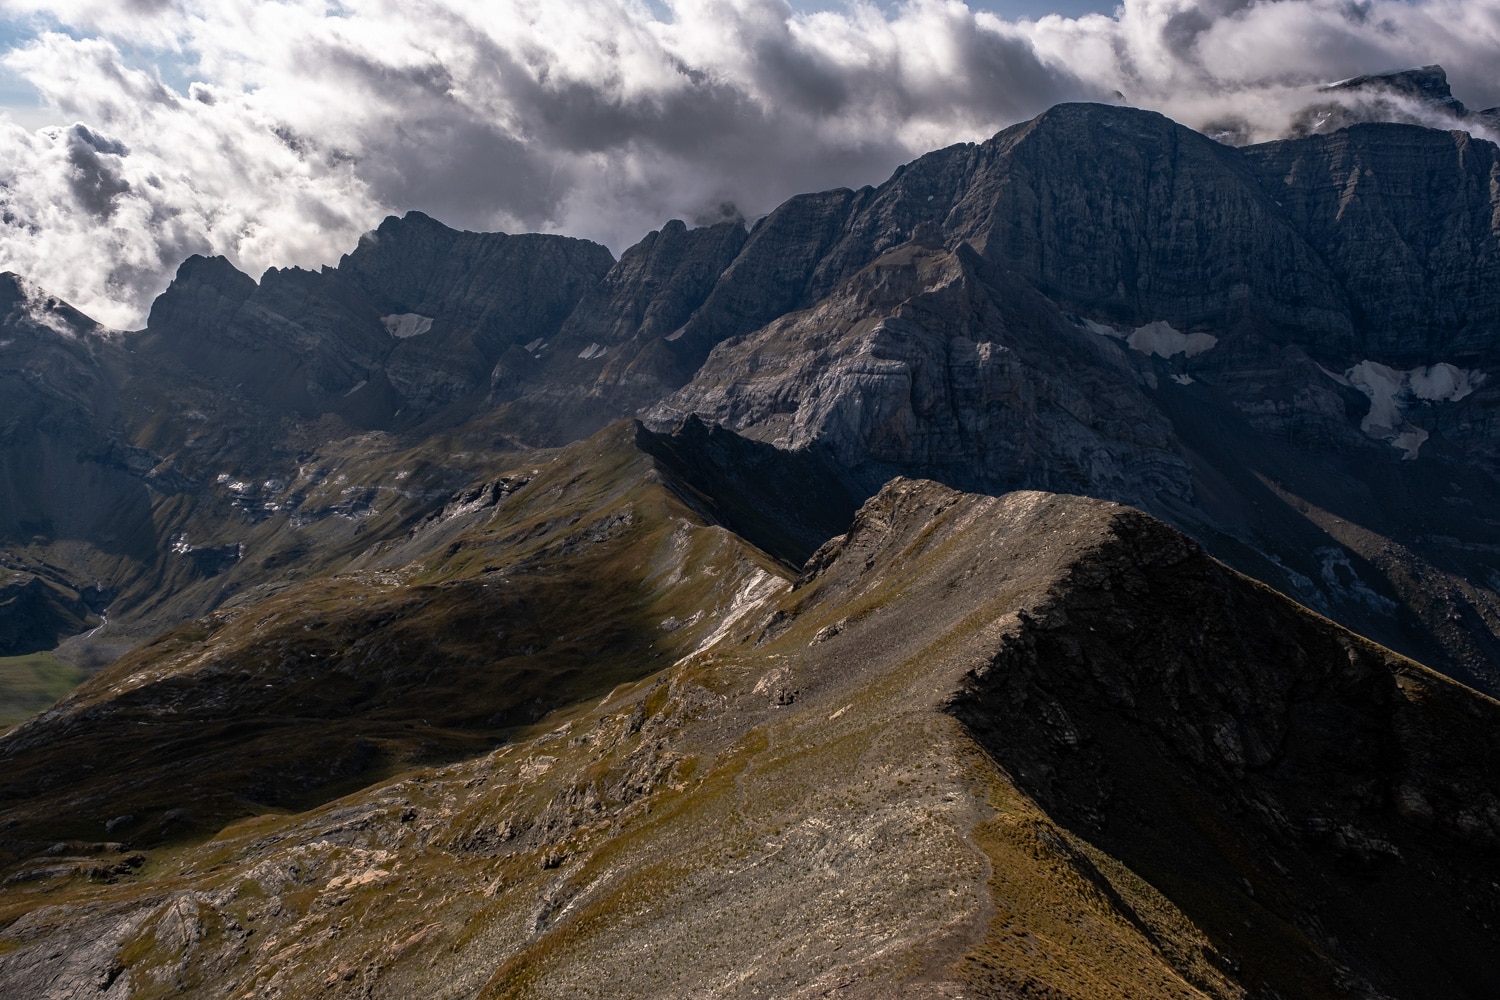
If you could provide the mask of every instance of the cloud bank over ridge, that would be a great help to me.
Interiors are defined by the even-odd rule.
[[[797,191],[880,181],[901,161],[943,144],[981,139],[1063,100],[1123,100],[1198,127],[1231,122],[1251,139],[1275,136],[1318,83],[1440,61],[1460,98],[1475,108],[1500,104],[1500,0],[1127,0],[1114,14],[1009,23],[957,0],[911,0],[888,11],[860,1],[836,11],[798,15],[782,0],[558,0],[127,0],[0,0],[0,12],[30,28],[30,41],[4,56],[4,65],[39,90],[61,124],[36,131],[0,121],[0,269],[19,271],[111,326],[136,327],[181,260],[190,253],[221,253],[254,275],[269,266],[331,264],[384,215],[415,208],[463,228],[558,231],[603,241],[618,252],[672,216],[702,222],[740,213],[753,218]]]

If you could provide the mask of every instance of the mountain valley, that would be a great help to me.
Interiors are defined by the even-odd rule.
[[[752,225],[668,223],[622,254],[567,236],[457,232],[418,212],[385,220],[334,267],[244,275],[223,258],[190,257],[139,331],[110,331],[19,275],[0,275],[0,661],[75,690],[0,736],[0,995],[61,997],[1493,997],[1500,978],[1500,515],[1500,147],[1469,133],[1353,117],[1261,146],[1234,147],[1130,107],[1078,103],[910,163],[879,187],[798,195]]]

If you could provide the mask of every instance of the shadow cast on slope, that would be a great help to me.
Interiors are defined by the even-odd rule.
[[[741,436],[718,425],[710,426],[691,415],[668,434],[658,434],[637,423],[637,447],[654,458],[676,496],[706,520],[722,525],[789,566],[797,570],[824,542],[846,530],[865,498],[835,467],[814,451],[787,451]]]
[[[950,707],[1021,787],[1059,821],[1151,882],[1211,937],[1230,972],[1261,996],[1490,997],[1500,989],[1492,946],[1500,921],[1500,815],[1493,782],[1500,767],[1500,705],[1350,634],[1216,563],[1162,525],[1132,512],[1122,519],[1114,540],[1077,565],[988,667],[977,672]]]
[[[97,841],[107,834],[138,847],[211,833],[231,819],[269,809],[302,809],[378,780],[393,770],[467,757],[489,750],[559,708],[580,703],[667,665],[694,648],[714,625],[714,610],[771,563],[728,533],[702,524],[662,486],[651,459],[635,447],[635,426],[622,422],[486,494],[491,503],[457,504],[414,530],[396,568],[358,571],[303,583],[257,603],[214,613],[144,644],[55,708],[0,740],[0,865],[33,855],[59,839]]]

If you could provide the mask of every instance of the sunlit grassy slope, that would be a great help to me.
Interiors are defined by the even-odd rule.
[[[85,673],[75,667],[59,662],[49,651],[21,656],[0,658],[0,733],[51,705],[67,694],[85,678]]]
[[[1496,997],[1500,985],[1490,953],[1500,907],[1495,774],[1500,773],[1500,705],[1355,636],[1217,564],[1183,536],[1128,507],[1026,491],[995,499],[897,479],[863,507],[846,535],[818,549],[798,578],[695,510],[718,510],[712,476],[688,484],[627,425],[511,472],[345,570],[163,635],[0,743],[0,998],[76,983],[64,996],[176,997],[505,998],[1065,998],[1069,1000]]]
[[[551,710],[597,696],[668,664],[695,647],[715,625],[701,602],[784,570],[722,528],[707,525],[669,490],[652,459],[635,446],[635,425],[621,424],[544,460],[512,469],[460,496],[394,541],[374,546],[343,573],[304,581],[253,604],[222,610],[146,642],[0,746],[0,805],[11,824],[9,849],[22,855],[62,837],[86,839],[108,832],[141,845],[200,836],[263,808],[305,808],[409,766],[459,758],[489,750]]]

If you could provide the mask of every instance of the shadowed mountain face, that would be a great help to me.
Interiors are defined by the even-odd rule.
[[[223,259],[190,258],[139,332],[109,332],[18,276],[0,276],[0,657],[43,650],[102,672],[0,743],[0,996],[248,996],[1491,997],[1500,986],[1489,947],[1500,924],[1500,718],[1489,694],[1500,690],[1500,354],[1500,151],[1470,134],[1375,122],[1237,150],[1136,109],[1067,104],[991,139],[923,156],[879,187],[798,196],[753,225],[665,226],[622,255],[564,236],[458,233],[418,213],[386,220],[334,268],[241,274]],[[1408,100],[1437,86],[1422,73],[1347,86]]]
[[[485,388],[489,370],[508,348],[553,336],[586,291],[595,286],[614,263],[607,249],[586,241],[531,235],[456,233],[418,212],[399,220],[389,218],[335,268],[312,273],[298,269],[268,271],[257,284],[221,259],[191,258],[152,309],[145,346],[173,356],[202,373],[245,387],[252,398],[307,414],[338,411],[376,426],[414,423]]]

